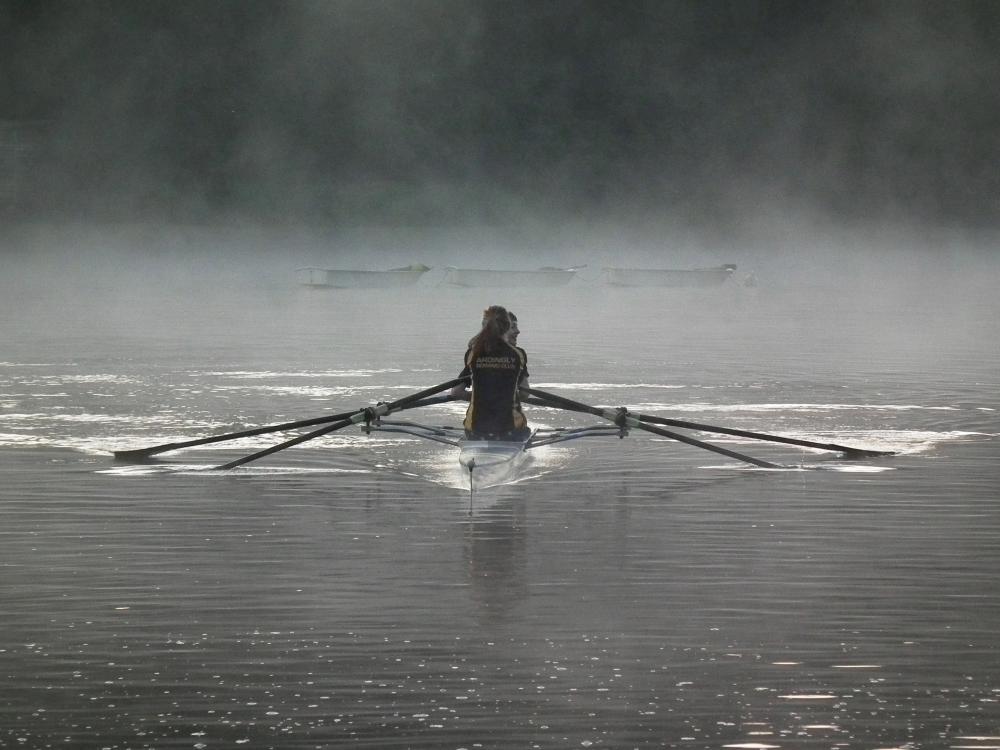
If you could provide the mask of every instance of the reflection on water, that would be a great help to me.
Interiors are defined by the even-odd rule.
[[[498,747],[989,748],[1000,744],[1000,686],[996,674],[1000,516],[996,513],[997,354],[978,347],[996,333],[997,316],[963,320],[962,334],[925,344],[905,331],[924,309],[839,310],[838,327],[821,326],[814,299],[734,300],[713,310],[663,302],[667,316],[641,315],[629,297],[597,289],[565,315],[547,301],[513,295],[536,382],[582,400],[750,429],[900,451],[898,456],[862,461],[717,435],[697,436],[790,468],[759,471],[693,448],[639,434],[553,446],[530,457],[522,481],[468,495],[454,454],[444,445],[343,431],[228,473],[208,469],[288,438],[275,434],[189,450],[140,466],[112,463],[108,451],[336,412],[447,380],[483,300],[462,291],[447,305],[386,299],[386,317],[358,318],[357,299],[329,296],[289,297],[279,309],[244,308],[242,319],[220,304],[209,323],[176,309],[170,333],[124,330],[127,342],[77,330],[12,338],[0,367],[0,675],[0,747]],[[400,348],[394,324],[414,304],[427,310],[411,347]],[[534,408],[533,424],[581,426],[591,418]],[[456,423],[462,406],[427,409],[421,422]],[[580,329],[592,338],[587,353],[577,345]]]
[[[464,556],[472,598],[480,609],[482,619],[494,627],[510,618],[516,617],[519,610],[517,605],[527,599],[529,592],[526,568],[526,547],[529,524],[524,497],[471,514],[465,523]]]

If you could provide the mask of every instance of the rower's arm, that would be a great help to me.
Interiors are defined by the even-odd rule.
[[[453,399],[469,401],[471,397],[471,392],[467,383],[463,382],[453,387],[450,393]]]

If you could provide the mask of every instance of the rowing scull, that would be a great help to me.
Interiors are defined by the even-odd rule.
[[[431,426],[409,421],[375,419],[362,427],[364,432],[390,432],[408,434],[459,448],[458,462],[472,492],[476,487],[483,488],[512,482],[530,449],[589,436],[623,436],[622,430],[604,425],[576,428],[541,428],[534,430],[526,439],[512,440],[485,440],[468,438],[462,428],[451,426]]]
[[[589,436],[624,436],[633,428],[723,455],[761,468],[776,469],[781,466],[699,440],[687,435],[663,429],[656,424],[727,434],[841,453],[852,458],[894,455],[892,451],[867,449],[662,418],[631,412],[623,406],[613,409],[593,406],[532,388],[522,389],[527,403],[593,415],[608,421],[597,426],[574,428],[544,428],[536,430],[525,441],[492,441],[468,440],[460,427],[431,427],[414,423],[385,421],[381,418],[397,411],[453,401],[452,396],[435,396],[465,381],[457,378],[388,403],[382,402],[356,411],[238,431],[210,437],[114,452],[117,460],[145,461],[162,452],[273,432],[278,432],[320,424],[324,426],[250,455],[218,466],[216,470],[229,470],[352,425],[360,425],[364,431],[402,432],[458,447],[461,467],[472,476],[478,466],[511,464],[531,448]]]

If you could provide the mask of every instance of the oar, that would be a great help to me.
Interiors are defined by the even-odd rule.
[[[353,415],[355,411],[339,414],[261,427],[181,442],[176,442],[137,449],[113,452],[116,460],[126,460],[139,461],[161,453],[174,450],[264,434],[283,431],[341,420]]]
[[[807,440],[787,437],[685,421],[652,416],[636,413],[631,413],[643,422],[664,425],[751,438],[761,440],[839,452],[851,457],[868,457],[896,455],[896,451],[881,451],[857,448],[831,443],[823,443]]]
[[[421,401],[465,381],[463,378],[458,378],[389,403],[382,403],[363,409],[324,427],[297,437],[250,455],[214,468],[221,470],[226,470],[234,468],[293,446],[335,431],[348,426],[389,414],[390,412],[422,405]]]
[[[833,443],[822,443],[808,440],[711,425],[675,419],[664,418],[633,412],[628,413],[645,423],[658,424],[715,433],[732,435],[767,441],[838,452],[840,452],[851,458],[896,455],[896,451],[881,451],[851,447]],[[549,405],[543,399],[529,398],[525,402],[543,406]]]
[[[688,436],[658,428],[642,422],[634,416],[623,410],[603,409],[585,404],[532,388],[523,389],[529,394],[548,402],[548,405],[592,414],[604,418],[621,426],[626,426],[642,430],[733,458],[763,468],[781,468],[780,466],[698,440]]]
[[[358,410],[343,413],[272,425],[186,441],[169,443],[137,449],[118,451],[114,451],[114,460],[129,461],[142,461],[160,453],[186,448],[276,432],[287,431],[304,427],[333,422],[353,416]],[[454,400],[450,395],[426,399],[410,404],[406,408],[412,408],[448,402]]]

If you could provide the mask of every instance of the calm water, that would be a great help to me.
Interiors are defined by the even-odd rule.
[[[614,291],[580,282],[552,294],[458,291],[428,284],[390,295],[237,285],[222,292],[203,280],[182,293],[92,285],[67,298],[8,288],[0,328],[0,747],[219,748],[229,747],[620,748],[1000,748],[1000,505],[1000,386],[1000,310],[991,287],[887,295],[872,287],[784,286],[764,280],[759,287],[702,294]],[[789,467],[773,472],[642,434],[544,448],[523,467],[523,481],[469,497],[449,449],[409,438],[340,432],[224,474],[209,468],[283,439],[272,435],[170,454],[150,466],[116,465],[108,451],[344,411],[453,378],[482,306],[506,302],[518,313],[534,385],[584,401],[705,422],[900,451],[896,457],[864,460],[703,434],[697,437]],[[591,424],[584,417],[531,408],[534,424]],[[415,416],[429,423],[457,423],[462,408],[444,405]]]

